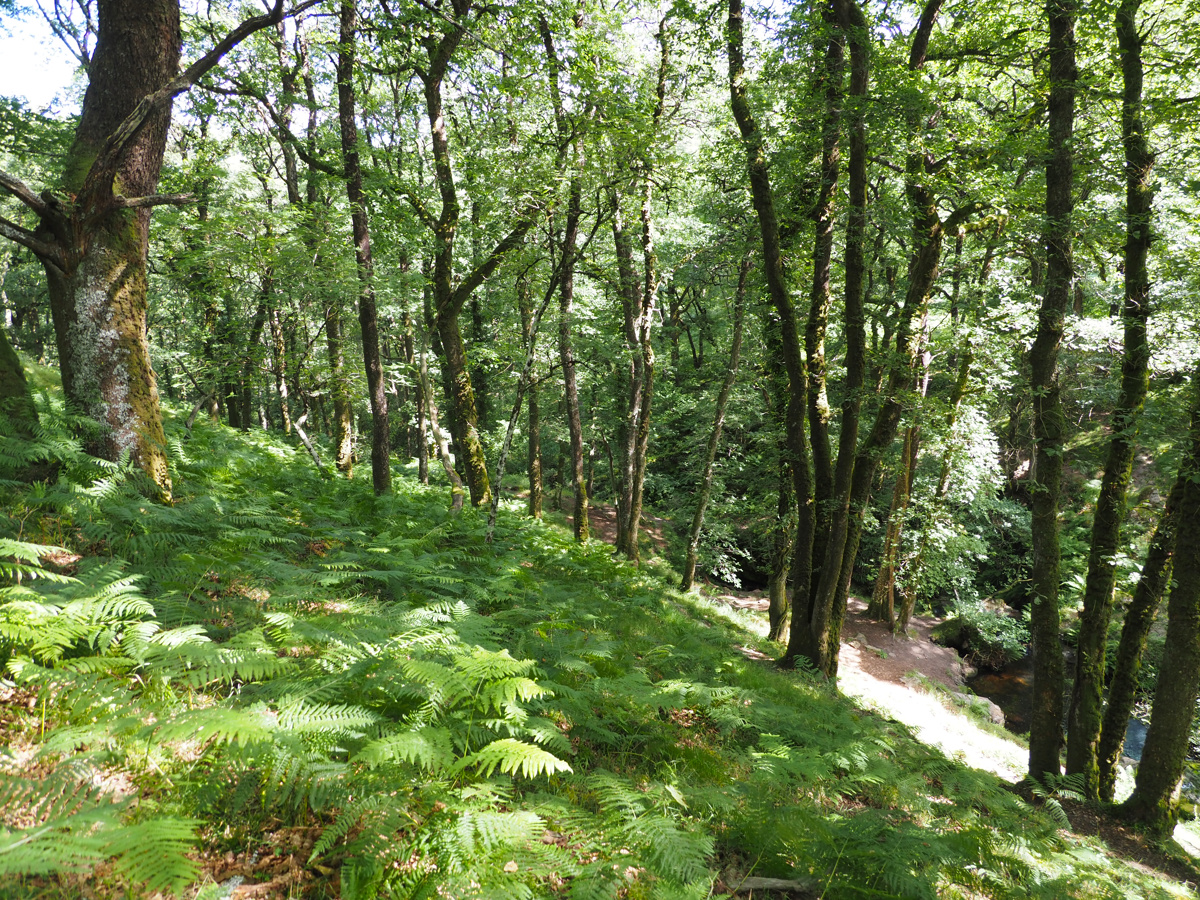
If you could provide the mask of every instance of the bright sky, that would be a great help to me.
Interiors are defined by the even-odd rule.
[[[21,98],[33,109],[43,111],[58,100],[57,108],[63,111],[78,108],[71,88],[75,72],[75,62],[65,48],[54,38],[45,22],[37,15],[15,16],[0,13],[0,95]]]

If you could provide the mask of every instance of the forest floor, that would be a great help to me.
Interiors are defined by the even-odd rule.
[[[972,672],[956,650],[935,643],[930,634],[943,618],[913,615],[907,637],[897,636],[885,625],[866,616],[867,603],[853,595],[849,600],[839,660],[838,682],[841,692],[863,707],[908,726],[917,739],[972,767],[993,773],[1018,788],[1028,765],[1028,743],[1003,728],[1003,713],[995,704],[974,695],[965,682]],[[1060,800],[1076,833],[1102,838],[1108,845],[1134,863],[1186,882],[1196,877],[1193,869],[1159,850],[1139,834],[1080,802]],[[763,590],[745,591],[721,585],[705,584],[700,593],[709,599],[750,614],[748,625],[765,639],[769,599]],[[612,505],[595,505],[588,510],[592,537],[613,544],[616,536],[616,510]],[[665,549],[667,520],[647,515],[642,534],[656,552]],[[1176,829],[1175,841],[1194,856],[1200,856],[1200,826],[1185,822]],[[744,645],[738,649],[746,657],[770,663],[772,656]]]
[[[970,670],[955,650],[933,643],[930,633],[943,619],[931,616],[913,616],[908,637],[895,636],[887,626],[866,616],[867,603],[857,597],[849,598],[839,659],[838,680],[840,691],[863,707],[907,726],[918,740],[973,768],[995,773],[1028,799],[1028,793],[1021,784],[1028,764],[1028,743],[1003,729],[1003,715],[993,718],[999,707],[973,695],[964,682]],[[1059,798],[1075,833],[1100,838],[1113,850],[1147,872],[1156,871],[1185,883],[1195,880],[1194,868],[1161,850],[1142,835],[1081,802]],[[706,586],[702,593],[710,599],[755,614],[761,636],[767,635],[768,599],[762,591],[743,591],[721,586]],[[1200,856],[1200,830],[1195,823],[1180,823],[1174,835],[1175,841],[1193,856]],[[771,661],[771,657],[747,646],[738,649],[749,658]]]
[[[353,900],[376,896],[693,898],[764,893],[766,882],[811,897],[985,897],[989,900],[1157,900],[1191,897],[1200,875],[1177,850],[1154,848],[1082,805],[1034,802],[1018,785],[1025,748],[988,719],[987,702],[965,699],[957,655],[928,641],[934,619],[917,619],[914,639],[896,639],[851,606],[837,685],[773,665],[782,648],[767,641],[762,594],[712,589],[682,595],[666,555],[672,522],[648,516],[642,566],[634,568],[598,541],[573,542],[556,510],[541,524],[506,512],[489,547],[479,512],[448,513],[444,489],[397,477],[392,496],[377,499],[364,479],[334,479],[280,439],[198,423],[173,463],[179,500],[172,507],[147,504],[132,485],[103,480],[68,440],[64,477],[35,493],[16,482],[0,497],[2,549],[40,577],[6,589],[0,633],[20,649],[0,700],[0,847],[0,896],[17,900],[96,900],[172,890],[190,900]],[[612,540],[611,508],[594,510],[594,535]]]

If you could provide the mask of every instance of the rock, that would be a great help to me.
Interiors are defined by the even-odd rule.
[[[993,723],[1002,726],[1005,722],[1004,713],[998,705],[988,699],[971,694],[956,692],[951,692],[951,696],[962,705],[985,712]]]

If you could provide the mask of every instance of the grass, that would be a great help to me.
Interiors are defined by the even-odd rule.
[[[858,710],[827,683],[744,657],[738,647],[760,645],[745,621],[673,589],[674,575],[659,562],[633,569],[600,544],[575,545],[563,529],[502,511],[494,545],[484,544],[485,518],[472,511],[450,516],[444,488],[419,486],[408,470],[397,469],[394,496],[374,499],[368,481],[332,479],[279,436],[236,433],[201,421],[186,441],[178,421],[169,422],[177,503],[165,508],[142,500],[129,473],[82,457],[61,415],[48,410],[38,446],[0,443],[0,463],[14,469],[33,454],[60,460],[58,483],[33,487],[10,479],[0,490],[5,587],[0,588],[0,723],[8,749],[0,764],[0,894],[16,897],[126,896],[165,891],[211,899],[227,895],[231,877],[268,885],[277,897],[713,897],[746,875],[817,879],[823,898],[1189,897],[1186,889],[1076,839],[994,777],[945,758],[884,717]]]

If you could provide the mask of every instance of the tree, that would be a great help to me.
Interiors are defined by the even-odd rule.
[[[1100,777],[1098,750],[1102,719],[1108,633],[1114,594],[1115,561],[1142,413],[1149,387],[1150,346],[1146,335],[1151,303],[1147,260],[1152,240],[1153,154],[1148,145],[1142,117],[1142,47],[1147,36],[1138,30],[1139,0],[1124,0],[1117,9],[1116,26],[1123,80],[1121,136],[1124,149],[1126,193],[1126,238],[1124,252],[1124,298],[1122,306],[1124,337],[1121,392],[1112,417],[1112,436],[1094,517],[1077,650],[1076,667],[1068,719],[1067,773],[1083,775],[1086,796],[1098,798]]]
[[[1181,470],[1182,491],[1179,499],[1173,584],[1168,603],[1167,633],[1151,717],[1133,792],[1121,810],[1127,818],[1144,823],[1160,836],[1170,835],[1178,816],[1178,789],[1189,748],[1190,729],[1200,688],[1200,369],[1193,377],[1196,399],[1193,406],[1187,456]]]
[[[463,462],[472,504],[480,507],[491,501],[491,488],[483,448],[477,432],[478,414],[459,323],[459,314],[475,290],[494,272],[506,255],[520,246],[536,215],[536,205],[530,204],[518,211],[511,231],[495,245],[490,254],[455,284],[455,243],[461,211],[452,165],[442,88],[453,55],[467,32],[467,18],[474,8],[473,0],[452,0],[452,14],[438,24],[446,31],[435,31],[420,40],[426,55],[426,64],[414,67],[423,85],[435,167],[435,178],[441,202],[440,214],[435,218],[415,196],[408,196],[421,219],[433,233],[435,245],[432,279],[434,323],[441,342],[449,394],[451,431]]]
[[[387,404],[380,353],[370,229],[359,154],[354,83],[356,55],[357,10],[355,0],[342,0],[340,8],[339,52],[337,69],[338,113],[346,189],[351,211],[352,235],[360,287],[358,297],[359,317],[372,418],[372,480],[375,493],[381,495],[390,492],[390,436]]]
[[[728,400],[737,375],[741,351],[743,322],[747,279],[753,257],[747,252],[740,267],[733,307],[733,333],[730,347],[727,372],[717,397],[714,421],[707,444],[704,466],[689,535],[680,589],[684,591],[691,590],[694,580],[698,549],[706,510],[711,493],[715,459],[723,428]]]
[[[35,213],[40,223],[35,231],[0,219],[0,234],[32,250],[45,267],[64,387],[67,401],[99,424],[99,432],[86,442],[93,453],[113,461],[126,453],[145,472],[158,496],[170,498],[171,486],[159,400],[146,337],[146,264],[151,209],[160,204],[181,202],[181,198],[156,194],[173,98],[188,89],[245,36],[279,21],[284,12],[281,0],[267,14],[246,20],[203,56],[179,74],[180,32],[178,0],[98,0],[98,30],[88,69],[89,82],[74,140],[63,167],[57,191],[36,192],[8,173],[0,173],[0,186]]]
[[[1048,0],[1049,50],[1048,150],[1046,164],[1045,228],[1046,278],[1036,337],[1029,353],[1034,411],[1035,458],[1032,497],[1033,557],[1031,630],[1034,664],[1033,701],[1030,738],[1030,776],[1059,775],[1063,702],[1063,663],[1059,629],[1060,552],[1058,511],[1065,425],[1056,365],[1073,284],[1072,235],[1073,134],[1077,72],[1075,60],[1075,5],[1073,0]]]

